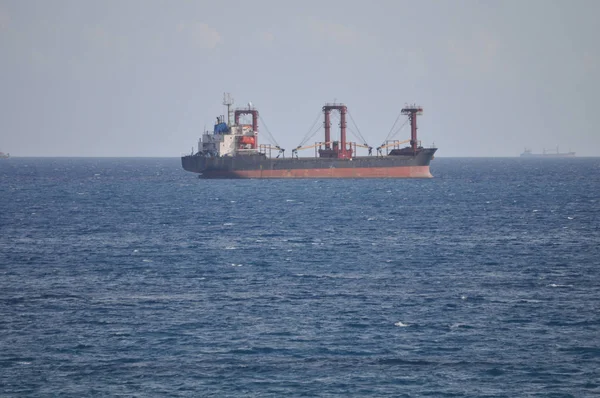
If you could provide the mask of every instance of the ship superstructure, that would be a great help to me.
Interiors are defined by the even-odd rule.
[[[349,114],[347,106],[341,103],[327,103],[322,108],[324,135],[324,140],[310,145],[304,145],[317,130],[311,128],[301,144],[291,150],[291,157],[285,158],[285,150],[278,145],[266,128],[266,133],[273,143],[267,144],[259,144],[259,111],[249,102],[247,107],[232,109],[233,100],[229,94],[225,94],[223,103],[227,108],[227,117],[221,115],[217,117],[212,131],[205,131],[198,143],[198,151],[182,157],[182,165],[185,170],[197,173],[204,178],[368,178],[377,177],[400,178],[432,178],[429,165],[437,148],[423,148],[417,137],[417,116],[423,113],[422,107],[414,105],[405,106],[401,111],[401,115],[409,116],[405,123],[411,123],[411,139],[403,141],[388,139],[373,153],[373,148],[367,144],[360,133],[363,143],[351,142],[347,140],[347,118]],[[339,140],[332,139],[331,128],[332,114],[339,118]],[[299,157],[298,151],[313,148],[315,152],[315,157]],[[357,156],[357,147],[367,148],[369,156]],[[251,116],[251,123],[243,123],[241,118]]]
[[[223,104],[227,106],[227,120],[224,115],[218,116],[212,132],[205,131],[198,143],[198,153],[209,157],[234,156],[245,154],[258,154],[257,144],[258,138],[258,111],[249,103],[247,108],[241,109],[231,110],[233,100],[230,95],[225,94]],[[240,124],[240,117],[243,115],[251,115],[252,119],[252,124]]]

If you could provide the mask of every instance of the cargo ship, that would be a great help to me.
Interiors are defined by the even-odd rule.
[[[555,152],[548,152],[545,148],[541,154],[534,154],[530,148],[525,148],[523,153],[521,153],[520,157],[527,157],[525,158],[533,157],[537,158],[542,157],[556,158],[575,157],[576,153],[571,151],[564,153],[560,153],[558,147],[557,147]]]
[[[291,157],[285,157],[285,150],[278,145],[264,124],[267,134],[274,142],[267,144],[259,144],[258,122],[260,117],[258,110],[249,103],[247,107],[232,109],[233,100],[227,92],[224,96],[223,105],[227,106],[227,118],[223,115],[217,117],[212,131],[205,131],[199,140],[197,151],[192,148],[192,153],[181,157],[183,170],[199,174],[199,178],[393,178],[431,178],[430,165],[437,148],[424,148],[417,137],[417,115],[423,114],[423,108],[415,105],[408,105],[402,108],[390,133],[391,134],[402,114],[407,117],[405,122],[396,133],[406,124],[410,122],[411,135],[409,140],[397,140],[387,139],[373,152],[373,148],[366,143],[349,142],[346,138],[348,107],[341,103],[327,103],[322,108],[324,140],[305,146],[306,140],[291,151]],[[339,117],[340,134],[338,140],[331,140],[331,122],[332,116]],[[299,157],[298,152],[307,149],[314,149],[314,157]],[[357,156],[357,147],[364,148],[368,151],[368,156]],[[251,123],[242,123],[241,117],[251,117]]]

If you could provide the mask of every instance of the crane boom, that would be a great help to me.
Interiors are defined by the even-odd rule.
[[[377,149],[379,150],[387,148],[393,146],[409,143],[412,140],[408,139],[410,140],[398,141],[393,141],[387,144],[379,146]]]
[[[299,146],[293,149],[292,152],[297,152],[298,150],[302,150],[307,149],[314,148],[318,146],[329,144],[333,143],[331,142],[318,142],[313,145],[305,146],[303,147]]]

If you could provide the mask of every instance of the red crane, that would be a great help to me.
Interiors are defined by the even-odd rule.
[[[402,114],[408,115],[410,121],[411,127],[411,136],[410,145],[415,153],[417,149],[418,144],[417,135],[417,115],[422,115],[423,111],[422,107],[414,105],[410,105],[403,108],[401,111]]]

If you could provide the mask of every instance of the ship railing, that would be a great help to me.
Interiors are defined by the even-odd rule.
[[[257,149],[253,148],[249,149],[237,149],[236,152],[247,153],[258,153],[259,151]]]
[[[285,157],[285,149],[282,148],[278,146],[274,146],[270,144],[260,144],[258,149],[259,153],[263,154],[269,158],[272,158],[272,151],[277,151],[277,156],[275,157],[279,158],[280,156]]]

